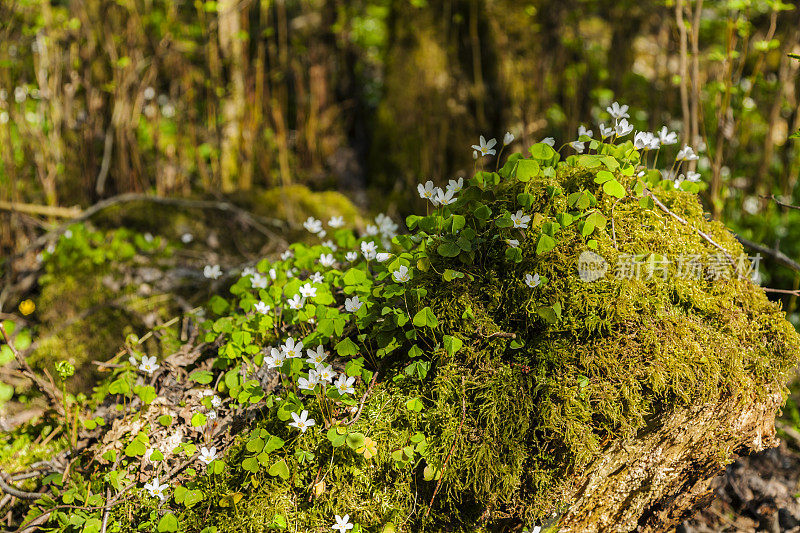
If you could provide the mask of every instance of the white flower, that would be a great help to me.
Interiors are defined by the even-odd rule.
[[[480,136],[479,142],[480,141],[479,145],[472,145],[472,148],[476,151],[480,152],[480,155],[484,156],[489,155],[496,155],[496,150],[492,149],[496,144],[496,140],[493,138],[487,142],[483,136]]]
[[[651,149],[652,143],[656,140],[651,132],[640,132],[635,133],[634,144],[635,148],[647,150]]]
[[[212,409],[206,413],[207,420],[207,424],[216,419],[217,415],[216,411]]]
[[[241,277],[254,276],[257,272],[255,268],[253,267],[246,267],[242,270]]]
[[[449,188],[447,188],[447,192],[443,191],[439,188],[437,188],[436,204],[449,205],[455,202],[457,200],[454,197],[455,192]]]
[[[269,276],[273,281],[277,279],[277,273],[276,269],[272,268],[271,268],[268,273]]]
[[[303,433],[310,427],[315,425],[315,420],[312,418],[308,418],[308,410],[303,410],[299,416],[295,413],[291,413],[293,420],[289,425],[298,429]]]
[[[331,267],[335,264],[335,260],[332,254],[323,254],[325,253],[321,254],[319,260],[318,260],[321,265],[325,267]]]
[[[693,171],[687,171],[686,176],[687,181],[694,183],[699,182],[701,178],[701,174],[697,172]]]
[[[460,177],[456,180],[450,180],[446,188],[448,191],[452,191],[455,195],[462,190],[464,181],[463,177]]]
[[[300,294],[305,298],[310,298],[315,297],[317,292],[317,288],[312,286],[311,283],[307,283],[303,285],[299,288]]]
[[[321,272],[316,272],[309,277],[310,281],[314,283],[323,283],[324,281],[324,277]]]
[[[515,137],[512,133],[508,132],[506,132],[504,136],[503,141],[504,146],[506,146],[510,144],[514,141]]]
[[[152,234],[148,232],[144,234],[144,238],[146,242],[151,243],[153,242],[154,238]]]
[[[305,299],[300,296],[300,294],[295,294],[292,298],[288,300],[288,304],[289,308],[294,310],[298,310],[302,309],[305,304]]]
[[[329,248],[331,251],[335,252],[338,250],[338,246],[331,240],[327,240],[322,243],[322,246]]]
[[[620,119],[629,118],[627,111],[630,107],[627,105],[621,105],[617,102],[613,102],[610,106],[606,108],[607,112],[615,119]]]
[[[137,367],[138,367],[139,364],[135,357],[132,354],[128,359],[132,366]]]
[[[254,310],[258,313],[262,314],[266,314],[270,312],[271,307],[262,301],[258,301],[254,306]]]
[[[251,276],[251,284],[253,288],[260,289],[266,289],[268,282],[267,277],[260,274],[261,273],[256,273]]]
[[[184,233],[181,237],[181,241],[185,244],[192,242],[194,238],[192,234],[187,232],[188,233]]]
[[[199,460],[206,464],[209,464],[215,460],[217,456],[216,455],[216,447],[211,447],[210,449],[205,447],[201,447]]]
[[[384,262],[388,260],[392,257],[392,253],[387,253],[383,252],[381,253],[377,253],[376,256],[376,260],[379,262]]]
[[[438,197],[442,192],[441,188],[439,187],[435,187],[433,191],[433,195],[432,196],[429,200],[434,207],[438,207],[440,205]]]
[[[354,251],[350,251],[345,254],[345,258],[348,262],[352,262],[356,260],[358,256],[358,253]]]
[[[614,130],[618,137],[623,137],[629,134],[634,130],[633,125],[629,124],[627,120],[624,118],[615,125]]]
[[[612,127],[607,127],[602,123],[599,124],[599,129],[602,140],[612,135],[615,131],[616,130]]]
[[[339,228],[343,226],[345,222],[344,221],[343,216],[333,216],[329,219],[328,223],[329,227],[334,228]]]
[[[555,139],[552,137],[546,137],[540,141],[541,143],[546,144],[552,147],[556,146],[555,145]]]
[[[528,287],[533,288],[537,287],[540,283],[540,277],[537,272],[533,275],[529,274],[526,274],[525,281]]]
[[[511,216],[511,220],[514,228],[528,228],[528,222],[531,220],[531,216],[525,215],[521,209]]]
[[[517,248],[519,245],[519,241],[515,239],[506,239],[505,242],[510,246],[514,248]]]
[[[214,394],[211,399],[211,404],[213,408],[217,408],[221,405],[222,401],[218,395]]]
[[[219,265],[215,264],[216,265],[206,265],[203,271],[204,277],[210,279],[218,279],[223,274]]]
[[[658,133],[659,138],[661,145],[669,145],[676,144],[678,141],[676,132],[670,132],[666,126],[663,126]]]
[[[676,158],[677,161],[690,161],[700,159],[694,152],[692,148],[685,144],[684,148],[679,151]]]
[[[285,261],[289,259],[294,257],[294,255],[292,251],[290,250],[285,250],[281,255],[281,259]]]
[[[307,390],[311,391],[315,388],[318,383],[318,379],[313,379],[310,373],[308,379],[303,377],[298,378],[298,388],[302,390]],[[316,373],[314,376],[316,377]]]
[[[306,352],[308,356],[306,362],[314,366],[322,364],[327,358],[328,354],[324,349],[322,345],[318,345],[316,350],[312,349],[307,349]]]
[[[6,124],[8,123],[10,118],[8,112],[4,111],[0,112],[0,124]]]
[[[361,241],[361,251],[367,261],[375,259],[377,252],[377,248],[375,243],[371,241]]]
[[[284,354],[288,358],[293,358],[302,356],[303,342],[301,341],[294,342],[296,341],[292,337],[288,337],[285,343],[281,348]]]
[[[304,228],[310,232],[316,234],[322,231],[322,222],[319,220],[311,216],[309,216],[303,224]]]
[[[374,236],[379,234],[379,230],[377,226],[372,224],[368,224],[366,227],[365,232],[367,236]]]
[[[353,385],[355,378],[346,376],[347,375],[343,373],[339,375],[339,376],[335,384],[335,386],[340,395],[350,394],[354,394],[355,391]]]
[[[421,198],[429,200],[433,197],[434,193],[434,185],[432,181],[428,180],[425,184],[418,184],[417,189]]]
[[[381,233],[390,238],[395,236],[397,231],[399,227],[391,218],[384,214],[381,213],[376,216],[375,221]]]
[[[168,484],[159,484],[159,479],[156,475],[151,482],[144,485],[144,488],[149,492],[150,496],[157,497],[162,501],[166,501],[166,497],[163,492],[168,489]]]
[[[271,348],[271,354],[264,359],[270,369],[277,368],[281,366],[285,360],[285,355],[283,351],[275,348]]]
[[[335,375],[330,365],[318,364],[315,369],[317,373],[318,377],[320,381],[325,381],[329,384],[333,379],[334,375]]]
[[[473,159],[476,160],[477,160],[478,156],[478,152],[477,150],[473,150]]]
[[[392,273],[393,279],[397,282],[402,283],[407,283],[410,279],[409,269],[405,265],[401,265],[397,270]]]
[[[349,518],[349,514],[345,514],[343,518],[338,515],[335,516],[336,523],[332,527],[332,529],[337,531],[340,533],[344,533],[354,527],[352,523],[350,523]]]
[[[152,100],[155,96],[155,90],[153,87],[149,86],[147,87],[146,87],[143,93],[144,98],[147,100]]]
[[[578,132],[578,137],[584,136],[584,135],[592,139],[593,135],[593,134],[592,130],[590,130],[586,129],[583,125],[579,125]]]
[[[156,362],[156,357],[154,356],[149,357],[143,355],[141,364],[140,364],[138,369],[151,375],[159,366]]]
[[[345,303],[345,307],[346,311],[352,313],[358,311],[364,303],[360,301],[357,295],[352,298],[346,298]]]
[[[574,141],[570,143],[569,143],[571,147],[577,151],[579,153],[583,153],[583,152],[585,148],[585,143],[580,141]]]

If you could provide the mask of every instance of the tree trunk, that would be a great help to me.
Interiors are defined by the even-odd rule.
[[[709,485],[713,477],[738,455],[745,455],[777,445],[774,424],[776,412],[783,402],[781,391],[777,385],[768,391],[765,400],[757,402],[750,398],[723,397],[716,402],[673,411],[658,416],[630,442],[613,442],[602,456],[589,465],[573,486],[570,507],[560,522],[560,532],[656,532],[669,531],[686,518],[698,507],[708,504],[713,498]]]

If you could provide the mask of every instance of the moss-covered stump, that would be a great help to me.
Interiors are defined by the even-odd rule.
[[[649,532],[668,531],[690,516],[692,510],[710,502],[713,496],[709,486],[712,478],[737,455],[747,455],[776,445],[774,422],[776,412],[783,402],[783,395],[772,387],[763,401],[751,403],[752,398],[730,397],[661,414],[638,432],[635,438],[619,441],[603,450],[601,456],[590,463],[575,484],[574,490],[569,495],[570,507],[559,523],[561,532],[626,531]]]
[[[163,531],[226,532],[326,531],[345,515],[363,532],[520,532],[535,525],[567,531],[664,531],[704,497],[707,480],[734,456],[772,444],[774,416],[784,398],[786,374],[797,364],[800,339],[778,306],[750,281],[740,245],[721,224],[705,219],[693,182],[679,188],[642,165],[633,144],[593,144],[594,154],[564,159],[544,143],[532,146],[528,159],[514,153],[499,172],[479,172],[466,183],[451,182],[448,192],[420,185],[420,194],[437,200],[426,215],[407,218],[410,234],[394,236],[395,224],[382,216],[361,236],[337,224],[309,224],[313,244],[295,243],[275,261],[265,259],[233,282],[230,299],[212,297],[201,325],[202,348],[189,345],[161,361],[161,367],[123,361],[95,391],[94,429],[82,435],[84,467],[70,473],[97,495],[121,490],[103,481],[124,475],[137,488],[117,496],[109,520],[119,531],[164,527]],[[196,462],[199,447],[216,447],[208,466]],[[154,461],[147,449],[160,451]]]

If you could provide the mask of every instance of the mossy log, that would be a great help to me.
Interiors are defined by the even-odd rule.
[[[670,531],[690,515],[692,511],[709,503],[714,498],[709,484],[731,458],[731,454],[746,455],[777,445],[774,423],[776,411],[783,402],[782,394],[776,387],[761,402],[749,403],[740,398],[725,397],[718,400],[665,413],[652,420],[634,439],[614,443],[587,467],[568,498],[573,502],[560,523],[562,532],[653,532]]]

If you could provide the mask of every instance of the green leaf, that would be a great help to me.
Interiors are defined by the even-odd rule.
[[[602,184],[614,179],[613,173],[605,170],[601,170],[597,172],[597,173],[594,179],[595,183]]]
[[[551,306],[540,306],[537,310],[537,312],[542,319],[551,324],[557,323],[561,317],[561,304],[557,302]]]
[[[247,451],[253,453],[260,453],[263,449],[265,444],[264,440],[258,437],[252,439],[247,442],[246,447]]]
[[[343,280],[346,285],[357,285],[363,283],[366,279],[366,273],[360,269],[352,268],[344,274]]]
[[[345,444],[346,438],[346,429],[344,433],[340,433],[339,430],[340,428],[335,427],[331,427],[327,432],[327,436],[330,441],[334,447],[340,447]]]
[[[452,242],[442,242],[437,248],[437,253],[444,257],[454,257],[458,256],[461,251],[460,247],[456,243]]]
[[[157,397],[154,386],[147,386],[139,386],[135,387],[135,392],[145,404],[150,404]]]
[[[528,182],[532,178],[538,176],[540,169],[538,162],[528,159],[519,160],[517,165],[516,178],[522,182]]]
[[[416,412],[420,412],[424,409],[424,405],[419,398],[412,398],[405,403],[407,409]]]
[[[798,132],[795,132],[788,137],[791,139],[800,138],[800,130],[796,131]]]
[[[213,379],[213,375],[210,371],[204,370],[196,370],[189,375],[189,378],[198,383],[203,384],[209,384]]]
[[[365,445],[365,436],[361,433],[355,432],[347,435],[346,439],[346,443],[349,448],[356,450],[361,447]]]
[[[159,520],[157,528],[158,528],[158,532],[178,532],[178,521],[173,513],[167,513]]]
[[[530,152],[533,157],[540,160],[548,160],[553,158],[556,154],[555,150],[547,144],[543,143],[536,143],[530,147]]]
[[[438,322],[437,318],[430,308],[427,306],[416,313],[413,319],[413,324],[418,327],[424,327],[426,326],[432,328],[432,329],[438,326]]]
[[[157,420],[158,420],[159,424],[166,427],[170,426],[172,422],[172,416],[170,415],[165,414],[160,416],[159,416]]]
[[[537,255],[545,254],[555,248],[557,242],[549,235],[542,233],[538,241],[536,251]]]
[[[462,229],[466,224],[466,220],[464,216],[460,215],[453,215],[452,220],[452,233],[456,233]]]
[[[125,455],[129,457],[143,456],[146,451],[146,446],[143,442],[138,439],[133,439],[126,447],[125,451]]]
[[[463,342],[459,338],[452,336],[448,335],[444,335],[443,339],[443,343],[446,351],[448,355],[452,356],[462,348]]]
[[[488,220],[492,213],[492,210],[487,206],[482,204],[474,210],[474,216],[479,220],[484,222]]]
[[[626,193],[624,186],[614,179],[608,181],[603,184],[603,190],[605,193],[618,198],[622,198],[625,197]]]
[[[270,436],[263,450],[264,453],[270,453],[281,448],[286,442],[280,438],[276,436]]]
[[[191,423],[193,427],[199,427],[204,426],[207,422],[207,418],[205,414],[201,413],[194,413],[191,419]]]
[[[280,460],[272,465],[269,469],[268,473],[273,476],[280,476],[283,480],[287,480],[290,476],[290,472],[285,460]]]
[[[358,354],[358,347],[353,341],[348,338],[345,338],[335,345],[335,349],[340,356],[350,356]]]
[[[249,472],[254,473],[258,472],[260,468],[260,465],[258,461],[255,457],[248,457],[242,461],[242,466],[245,470]]]
[[[445,269],[443,276],[444,280],[449,282],[450,281],[457,278],[463,278],[464,274],[461,272],[450,269]]]

